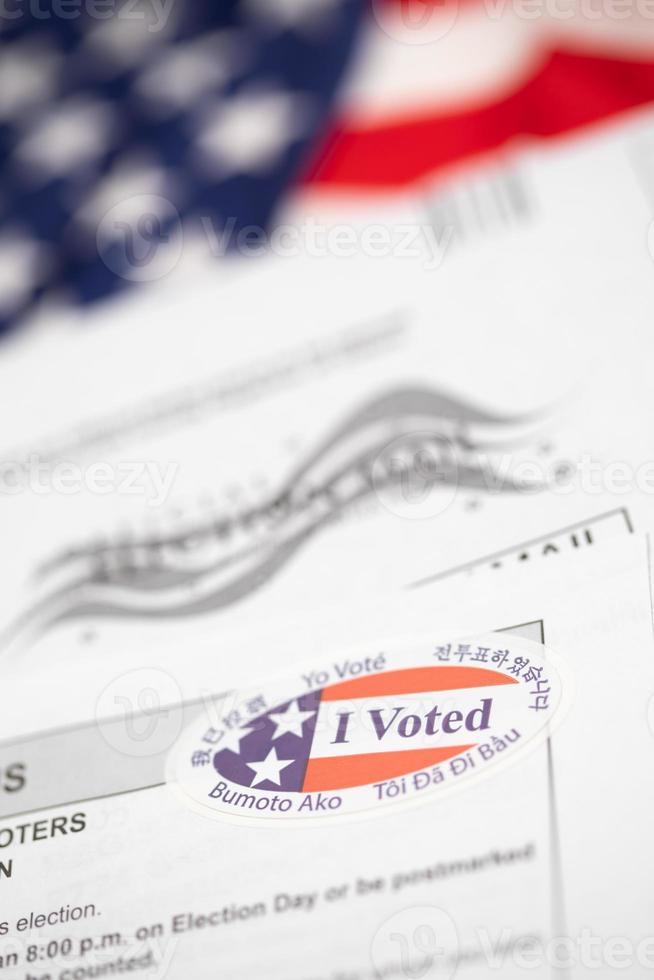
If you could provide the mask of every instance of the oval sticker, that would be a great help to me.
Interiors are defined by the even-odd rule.
[[[399,641],[378,654],[337,658],[320,669],[302,671],[287,680],[231,695],[219,703],[216,718],[195,721],[184,733],[169,756],[167,777],[189,804],[206,814],[249,821],[317,820],[382,811],[399,804],[415,803],[466,785],[514,761],[549,735],[562,712],[564,688],[561,663],[542,645],[504,634],[492,634],[458,642]]]

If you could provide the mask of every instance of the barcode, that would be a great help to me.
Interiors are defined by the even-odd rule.
[[[523,225],[533,218],[536,209],[534,192],[527,184],[523,174],[511,169],[457,183],[456,189],[442,190],[427,199],[426,205],[430,221],[440,241],[442,235],[448,235],[451,241],[462,245],[477,238],[490,235]]]

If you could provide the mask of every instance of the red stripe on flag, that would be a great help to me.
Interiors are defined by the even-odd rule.
[[[551,56],[543,68],[521,88],[498,102],[454,113],[423,116],[392,125],[360,126],[346,121],[336,124],[318,158],[309,169],[306,179],[316,189],[370,191],[407,185],[431,173],[499,148],[518,136],[549,138],[570,132],[654,100],[654,63],[613,59],[559,51]]]
[[[517,683],[517,679],[492,670],[482,668],[435,666],[436,667],[413,668],[376,674],[335,684],[324,689],[321,696],[321,703],[334,701],[444,691],[513,684]]]
[[[331,758],[311,759],[308,764],[303,785],[303,792],[314,792],[346,789],[399,777],[437,764],[459,755],[475,746],[471,744],[465,745],[426,749],[355,755]]]

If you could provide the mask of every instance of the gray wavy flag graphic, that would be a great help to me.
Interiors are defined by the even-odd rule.
[[[398,453],[406,460],[428,460],[432,466],[419,474],[424,484],[437,483],[489,491],[489,475],[496,493],[519,492],[522,485],[490,472],[481,464],[479,453],[487,447],[515,446],[525,441],[525,428],[537,420],[536,416],[507,417],[486,412],[469,403],[428,389],[404,387],[370,400],[346,417],[284,480],[277,493],[232,517],[207,519],[182,532],[145,536],[124,542],[83,546],[58,555],[37,570],[34,583],[42,596],[14,622],[5,639],[26,631],[39,636],[56,624],[86,617],[159,619],[196,616],[226,608],[262,588],[321,530],[338,520],[355,503],[396,485],[408,474],[397,465]]]

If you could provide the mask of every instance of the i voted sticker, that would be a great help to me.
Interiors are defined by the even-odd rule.
[[[276,821],[333,819],[338,816],[380,812],[399,805],[413,803],[468,785],[517,759],[544,740],[564,710],[567,686],[561,661],[542,645],[501,633],[456,642],[398,641],[370,656],[337,658],[319,668],[226,699],[213,724],[198,720],[184,733],[169,757],[167,778],[193,806],[209,814],[236,819]]]

